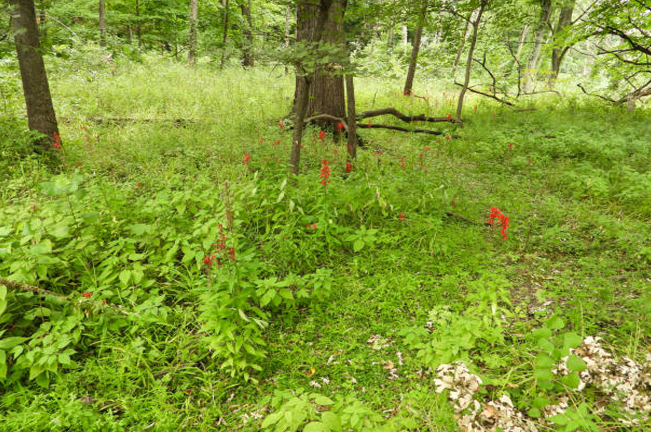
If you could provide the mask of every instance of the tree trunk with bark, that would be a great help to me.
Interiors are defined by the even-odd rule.
[[[226,57],[226,44],[228,36],[229,20],[229,0],[223,0],[224,11],[223,26],[222,50],[220,65],[220,69],[223,69]]]
[[[549,84],[550,88],[553,88],[560,72],[560,67],[565,55],[569,51],[569,47],[556,47],[552,49],[551,64],[551,74],[549,80]],[[568,0],[562,7],[557,24],[554,30],[554,38],[566,27],[572,24],[572,17],[575,5],[575,0]]]
[[[344,77],[335,73],[341,66],[333,62],[322,66],[318,66],[312,77],[308,100],[307,115],[311,116],[319,114],[329,114],[333,116],[342,118],[346,115],[345,106]],[[343,19],[345,4],[342,0],[332,0],[323,23],[316,23],[318,14],[299,14],[297,25],[298,41],[314,41],[336,45],[344,46],[345,38],[343,24]],[[322,125],[327,125],[328,121],[321,121]]]
[[[539,59],[544,37],[548,30],[548,26],[551,10],[552,0],[541,0],[541,15],[534,34],[533,49],[529,58],[527,69],[524,81],[524,92],[527,93],[532,90],[536,75],[536,66]]]
[[[405,84],[403,92],[404,95],[410,95],[412,90],[415,74],[423,29],[426,20],[428,4],[428,0],[424,0],[422,8],[420,12],[417,28],[412,43],[412,51]]]
[[[197,32],[198,8],[198,0],[190,0],[189,26],[188,47],[188,62],[190,66],[194,66],[196,63]]]
[[[99,28],[100,32],[100,46],[106,46],[106,32],[105,9],[105,0],[99,0],[98,9]]]
[[[483,12],[489,0],[481,0],[481,2],[475,19],[471,22],[472,28],[472,35],[470,39],[470,43],[465,72],[464,84],[463,85],[459,96],[456,113],[456,121],[461,123],[462,119],[461,117],[465,93],[467,92],[469,85],[474,52],[477,40],[479,26]]]
[[[45,68],[40,48],[39,35],[36,20],[34,0],[10,0],[10,4],[13,8],[12,19],[14,34],[21,77],[26,105],[29,129],[44,134],[44,138],[39,139],[38,143],[46,150],[55,150],[54,143],[60,149],[60,139],[58,133],[58,127]]]
[[[291,174],[298,174],[300,165],[300,156],[302,139],[310,92],[312,85],[313,75],[308,73],[300,60],[296,65],[296,86],[293,113],[294,128],[292,138],[292,144],[289,168]],[[333,0],[321,0],[316,4],[309,0],[302,0],[297,6],[297,40],[306,42],[309,46],[313,46],[322,40],[325,23],[332,5]]]
[[[245,34],[246,40],[243,51],[243,67],[245,68],[254,66],[254,62],[253,47],[254,43],[253,30],[253,25],[251,11],[251,5],[250,0],[241,0],[240,6],[241,12],[246,21],[245,29],[244,27],[243,32]]]
[[[348,153],[350,161],[356,159],[356,154],[358,142],[356,127],[356,111],[354,87],[354,80],[352,75],[347,74],[345,78],[347,102],[347,123],[348,125],[347,136],[348,141],[347,144]]]

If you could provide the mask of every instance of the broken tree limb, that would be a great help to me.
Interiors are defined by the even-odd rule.
[[[381,109],[362,112],[357,115],[357,120],[379,116],[384,115],[392,115],[397,118],[404,122],[410,123],[414,121],[421,121],[434,123],[441,122],[449,122],[454,123],[454,120],[448,117],[428,117],[423,114],[419,115],[411,116],[406,115],[391,107]]]
[[[472,89],[474,88],[468,86],[467,91],[487,97],[488,97],[508,106],[516,106],[513,103],[499,98],[497,96],[482,92],[478,90]],[[463,87],[463,84],[461,84],[455,81],[455,83],[454,84],[458,86]]]
[[[176,119],[163,119],[141,118],[115,118],[109,117],[105,118],[101,117],[77,117],[66,116],[58,118],[63,122],[80,121],[86,121],[98,124],[108,123],[107,124],[115,123],[113,124],[130,123],[166,123],[168,122],[173,123],[176,127],[192,123],[197,123],[197,121],[193,119],[178,118]]]
[[[312,116],[304,119],[304,123],[307,123],[320,119],[330,120],[334,122],[341,122],[348,133],[349,129],[349,128],[347,123],[345,119],[327,114],[317,114],[319,115]]]
[[[446,134],[445,132],[422,129],[409,129],[397,126],[390,125],[376,124],[363,124],[359,123],[355,126],[358,128],[371,128],[395,130],[398,131],[405,132],[422,133],[436,135],[449,135],[452,139],[457,139],[461,137],[457,135]]]

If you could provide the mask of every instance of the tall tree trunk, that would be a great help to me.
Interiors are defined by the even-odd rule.
[[[60,141],[58,137],[58,127],[53,105],[46,72],[41,52],[35,11],[34,0],[9,0],[13,9],[12,16],[14,35],[27,112],[29,130],[37,131],[45,136],[37,142],[46,150],[54,149],[53,144],[60,145]]]
[[[452,71],[452,76],[454,77],[457,68],[461,58],[466,42],[470,36],[471,33],[469,33],[470,22],[466,22],[466,24],[463,32],[464,36],[454,61]],[[470,21],[472,21],[474,12],[470,15]]]
[[[516,53],[516,58],[518,58],[519,59],[527,36],[530,29],[530,25],[525,25],[521,34],[521,36],[519,40],[518,47]]]
[[[302,137],[304,126],[304,120],[306,116],[312,78],[307,72],[300,60],[296,65],[296,86],[294,102],[294,128],[292,138],[292,144],[289,168],[291,174],[298,174],[300,165],[300,157]],[[322,32],[332,4],[332,0],[319,0],[319,3],[315,4],[310,0],[302,0],[297,6],[297,40],[306,42],[311,48],[318,43],[323,37]]]
[[[99,0],[98,9],[99,26],[100,34],[100,46],[106,46],[106,33],[105,10],[105,0]]]
[[[428,0],[423,0],[423,4],[419,16],[417,27],[412,44],[412,51],[405,84],[403,94],[407,95],[411,94],[413,83],[421,41],[422,34],[426,19],[428,3]]]
[[[348,140],[347,145],[349,159],[352,160],[356,159],[356,153],[358,142],[356,127],[356,111],[354,87],[354,80],[352,75],[346,74],[345,78],[347,102],[347,121],[348,127],[347,136]]]
[[[284,48],[288,50],[290,38],[290,9],[289,5],[286,6],[285,15],[285,27],[284,44]],[[288,71],[287,65],[285,65],[285,75],[286,73],[287,75]]]
[[[317,67],[311,82],[307,110],[307,115],[326,114],[342,118],[346,116],[345,106],[344,77],[333,73],[339,68],[339,64],[332,63]],[[343,47],[345,40],[343,25],[343,19],[345,4],[342,0],[332,0],[325,16],[325,22],[318,26],[316,22],[316,14],[299,16],[298,29],[298,40],[313,40],[318,37],[317,41]],[[320,27],[322,28],[318,36],[313,33]],[[324,126],[328,121],[318,122]]]
[[[568,51],[570,47],[556,47],[552,49],[551,64],[551,72],[549,80],[549,84],[550,88],[553,88],[559,74],[561,65],[565,55]],[[562,7],[557,24],[554,30],[554,39],[566,27],[572,23],[572,17],[575,5],[575,0],[568,0]]]
[[[407,44],[408,46],[408,30],[407,26],[401,26],[402,41],[402,45],[406,46]]]
[[[194,66],[196,63],[197,32],[198,8],[198,0],[190,0],[189,26],[188,47],[188,62],[190,66]]]
[[[135,5],[136,25],[136,33],[138,41],[138,48],[141,48],[142,41],[141,38],[141,32],[140,15],[139,0],[135,0]]]
[[[224,9],[223,28],[222,51],[221,59],[220,64],[220,69],[223,69],[226,57],[226,44],[228,36],[229,20],[229,0],[223,0]]]
[[[477,15],[474,21],[472,21],[472,33],[465,71],[465,76],[464,83],[461,90],[458,101],[456,113],[456,120],[460,123],[465,94],[469,86],[474,50],[476,45],[480,21],[485,7],[489,0],[481,0]]]
[[[529,58],[527,69],[524,81],[524,92],[527,93],[532,90],[536,75],[536,65],[537,65],[545,35],[548,31],[548,24],[551,12],[551,8],[552,0],[541,0],[541,15],[534,34],[533,49]]]
[[[254,65],[253,44],[254,46],[253,30],[252,32],[253,26],[251,12],[251,5],[250,0],[241,0],[240,7],[242,14],[246,21],[246,25],[243,31],[246,37],[246,42],[243,51],[243,65],[246,69],[246,67],[253,67]]]

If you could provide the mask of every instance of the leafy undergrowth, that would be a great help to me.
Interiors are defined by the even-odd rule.
[[[0,376],[4,390],[0,398],[3,430],[413,430],[493,430],[520,422],[533,430],[648,430],[651,288],[651,145],[648,112],[629,113],[567,100],[539,101],[534,112],[516,113],[478,99],[468,101],[465,128],[443,130],[463,135],[460,141],[374,131],[362,132],[365,145],[349,173],[346,168],[345,147],[311,129],[307,131],[301,176],[288,181],[286,164],[292,132],[283,117],[290,104],[291,80],[262,69],[252,71],[195,69],[150,59],[148,64],[93,64],[93,81],[81,83],[83,75],[53,73],[53,89],[64,136],[63,169],[53,173],[25,151],[28,140],[16,122],[2,120],[0,215]],[[360,79],[358,110],[394,106],[404,112],[447,115],[455,95],[430,89],[427,100],[399,97],[399,83]],[[616,380],[608,386],[596,381],[600,365]],[[90,117],[157,121],[89,121]],[[591,363],[590,354],[602,353],[601,362]]]

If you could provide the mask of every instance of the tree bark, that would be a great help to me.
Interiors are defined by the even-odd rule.
[[[472,33],[465,71],[464,83],[459,96],[456,113],[456,121],[460,122],[462,121],[461,117],[465,93],[467,92],[469,85],[474,51],[477,40],[479,26],[484,9],[488,2],[488,0],[481,0],[477,15],[474,21],[472,21]]]
[[[14,8],[12,21],[20,71],[27,111],[29,130],[37,131],[45,136],[38,140],[38,144],[47,150],[54,150],[53,144],[61,145],[58,136],[58,127],[51,96],[46,72],[40,48],[39,36],[36,19],[34,0],[10,0],[10,5]]]
[[[106,33],[105,10],[105,0],[99,0],[98,11],[99,24],[100,36],[100,46],[106,46]]]
[[[333,116],[342,118],[346,115],[345,106],[344,77],[334,73],[341,66],[333,62],[326,65],[317,67],[311,79],[306,113],[311,116],[319,114],[329,114]],[[299,13],[297,25],[297,40],[302,41],[312,41],[339,45],[343,48],[345,41],[343,25],[343,17],[345,9],[345,3],[341,0],[332,0],[328,9],[325,13],[324,22],[320,23],[316,22],[319,15],[315,13]],[[322,126],[328,121],[321,121]]]
[[[550,88],[553,88],[560,72],[560,67],[566,53],[567,53],[570,47],[556,47],[552,49],[551,64],[551,74],[549,80],[549,84]],[[566,27],[572,24],[572,17],[575,5],[575,0],[568,0],[562,7],[557,24],[554,30],[554,38]]]
[[[40,1],[40,7],[38,20],[39,36],[41,43],[47,39],[47,32],[45,8],[46,6],[44,1]]]
[[[302,137],[304,126],[304,120],[306,116],[312,78],[305,69],[303,64],[299,61],[296,65],[296,86],[294,102],[294,130],[293,130],[289,169],[292,174],[298,174],[300,166],[300,157]],[[319,0],[319,3],[315,4],[310,0],[302,0],[297,6],[297,40],[307,42],[312,47],[322,40],[323,36],[324,22],[328,16],[334,0]]]
[[[532,90],[536,75],[536,67],[540,54],[545,33],[548,31],[548,24],[551,12],[551,8],[552,0],[541,0],[541,15],[534,34],[533,49],[529,58],[527,69],[524,81],[524,92],[527,93]]]
[[[190,66],[194,66],[196,63],[197,30],[198,10],[198,0],[190,0],[189,26],[188,47],[188,62]]]
[[[226,44],[228,36],[229,18],[229,0],[223,0],[224,9],[223,28],[222,48],[222,52],[220,64],[220,69],[223,69],[226,57]]]
[[[253,47],[254,43],[253,30],[253,25],[251,13],[251,5],[250,0],[241,0],[240,7],[242,14],[246,21],[246,25],[243,31],[246,37],[245,45],[243,51],[243,67],[245,68],[254,66],[254,62]]]
[[[135,0],[135,5],[136,25],[136,33],[138,41],[138,48],[141,48],[142,41],[141,38],[141,34],[140,15],[139,0]]]
[[[412,51],[405,84],[403,92],[404,95],[410,95],[412,90],[415,73],[423,29],[426,19],[427,14],[428,0],[423,0],[423,5],[419,15],[418,25],[412,43]]]

